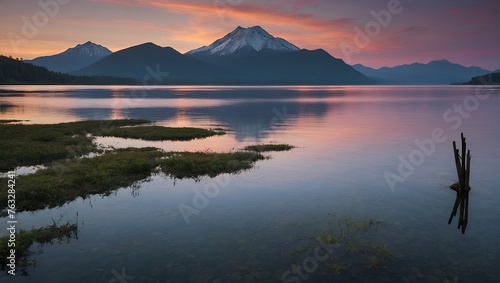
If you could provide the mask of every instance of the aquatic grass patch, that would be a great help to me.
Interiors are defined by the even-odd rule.
[[[267,158],[260,154],[253,152],[233,152],[227,153],[205,152],[165,152],[156,148],[148,147],[146,148],[127,148],[108,151],[99,156],[91,158],[75,158],[59,161],[53,166],[28,175],[17,176],[16,183],[16,203],[18,211],[30,211],[61,206],[80,197],[85,198],[92,194],[107,195],[120,188],[131,186],[142,180],[146,179],[154,173],[161,171],[167,175],[177,179],[191,178],[197,180],[205,176],[212,177],[225,173],[235,174],[253,168],[255,162]],[[7,201],[7,179],[0,179],[0,198],[1,208],[6,209]]]
[[[59,162],[58,167],[53,167],[41,170],[29,175],[17,176],[16,185],[16,203],[18,211],[32,211],[60,206],[79,197],[85,198],[90,195],[95,194],[108,195],[113,191],[122,187],[130,186],[139,181],[147,178],[154,172],[159,158],[165,154],[155,148],[126,148],[104,153],[103,155],[91,158],[71,159]],[[7,202],[7,181],[2,178],[0,185],[0,202],[5,210]]]
[[[256,161],[265,159],[266,157],[258,153],[252,152],[231,152],[227,153],[205,152],[168,152],[166,158],[160,161],[160,165],[161,169],[165,174],[177,179],[191,178],[196,179],[205,176],[214,177],[220,174],[227,173],[238,173],[244,170],[251,169]]]
[[[156,141],[160,140],[181,141],[186,141],[204,138],[216,135],[222,135],[226,133],[222,130],[214,129],[215,130],[189,127],[173,127],[151,126],[143,126],[141,127],[136,127],[118,128],[108,133],[107,135],[116,137],[149,140]]]
[[[0,162],[0,172],[11,170],[20,166],[44,165],[46,167],[30,175],[19,175],[16,179],[16,206],[19,211],[30,211],[61,206],[80,197],[85,198],[93,194],[108,195],[119,188],[131,186],[157,172],[162,172],[166,175],[178,179],[191,178],[197,180],[207,176],[212,178],[225,173],[236,174],[252,168],[256,162],[267,158],[258,152],[250,151],[241,151],[224,153],[210,152],[165,152],[157,148],[133,148],[102,150],[93,142],[95,136],[113,136],[160,140],[182,140],[224,134],[222,131],[191,128],[174,128],[154,126],[140,126],[151,121],[143,120],[122,119],[124,120],[97,120],[45,125],[0,125],[3,134],[0,138],[0,151],[5,154]],[[0,178],[0,208],[5,210],[7,203],[8,180]],[[89,153],[101,154],[90,158]],[[136,127],[119,128],[133,125]]]
[[[340,275],[346,271],[348,270],[348,266],[341,264],[336,263],[332,264],[327,264],[329,263],[325,264],[330,268],[334,270],[336,274],[336,275]]]
[[[131,138],[147,140],[181,140],[185,141],[217,135],[224,135],[225,131],[186,127],[179,128],[155,126],[139,126],[151,123],[151,121],[142,119],[122,119],[120,120],[93,120],[54,124],[39,124],[29,125],[0,123],[0,130],[2,134],[0,138],[0,150],[3,154],[0,164],[0,172],[5,172],[21,166],[46,165],[55,160],[80,157],[92,152],[100,152],[93,142],[95,136],[111,136],[125,138]]]
[[[0,172],[5,172],[20,166],[47,165],[51,162],[58,159],[78,157],[97,150],[95,143],[94,145],[92,135],[101,135],[112,131],[118,127],[136,125],[150,123],[150,120],[128,119],[120,120],[97,120],[73,122],[70,123],[29,125],[19,124],[0,124],[0,152],[2,152],[2,157],[0,160]]]
[[[352,211],[351,213],[338,215],[330,213],[325,225],[317,228],[313,234],[308,236],[302,236],[298,239],[307,239],[296,243],[298,247],[290,253],[293,259],[302,260],[303,270],[307,270],[309,276],[313,276],[317,268],[321,269],[318,273],[332,273],[339,278],[345,276],[354,275],[363,282],[369,280],[373,272],[366,272],[367,270],[372,271],[378,271],[384,269],[388,269],[389,262],[395,258],[390,250],[389,245],[384,242],[377,242],[372,240],[380,238],[373,234],[384,225],[384,221],[375,218],[371,216],[358,217]],[[326,252],[324,256],[319,257],[317,251],[322,249]],[[323,268],[319,262],[326,261]],[[297,277],[291,277],[290,280],[293,280]],[[314,254],[314,260],[310,255]],[[310,267],[315,265],[315,269]],[[288,272],[283,274],[288,276]]]
[[[292,149],[296,147],[286,144],[261,144],[257,145],[246,146],[243,150],[259,152],[280,151],[287,151]]]
[[[43,245],[44,244],[52,244],[56,240],[60,243],[63,241],[68,242],[73,238],[78,239],[78,227],[76,223],[72,224],[68,223],[59,226],[54,220],[53,224],[45,227],[29,230],[20,229],[19,232],[15,234],[15,247],[9,247],[10,234],[0,237],[0,262],[2,270],[7,271],[10,261],[8,258],[11,253],[11,249],[15,250],[16,265],[16,269],[20,270],[20,274],[26,276],[27,274],[27,268],[31,265],[36,265],[36,260],[29,261],[29,257],[35,253],[29,249],[36,243]]]

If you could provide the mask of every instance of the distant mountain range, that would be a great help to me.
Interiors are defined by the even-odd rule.
[[[449,62],[448,60],[436,60],[425,64],[419,63],[415,63],[408,65],[401,65],[393,67],[384,67],[377,69],[375,69],[358,64],[352,66],[358,71],[375,80],[377,84],[388,84],[405,85],[413,84],[417,85],[428,84],[432,85],[458,83],[470,80],[472,77],[479,76],[491,73],[491,71],[483,69],[479,67],[465,67],[461,65]]]
[[[272,36],[259,26],[248,28],[238,27],[233,31],[210,45],[201,47],[182,54],[170,47],[161,47],[152,43],[147,43],[131,47],[109,54],[94,62],[77,70],[69,71],[73,75],[101,75],[119,77],[131,77],[142,81],[146,84],[258,84],[266,85],[289,84],[304,84],[308,85],[317,84],[371,84],[375,82],[354,69],[343,61],[335,58],[322,49],[312,50],[301,49],[284,39]],[[73,48],[61,54],[45,57],[46,65],[69,53]],[[39,62],[41,58],[35,58],[32,62]]]
[[[63,52],[55,55],[49,56],[38,57],[32,60],[24,60],[24,62],[39,66],[45,67],[49,70],[57,72],[69,73],[88,66],[112,53],[109,49],[89,41],[83,44],[78,44],[76,47],[70,48]]]
[[[192,58],[182,54],[170,47],[161,47],[152,43],[145,43],[118,51],[102,59],[87,67],[72,73],[76,75],[103,75],[119,77],[130,77],[138,79],[142,83],[146,85],[161,84],[198,84],[237,83],[237,79],[224,69]]]
[[[89,41],[55,55],[40,57],[25,62],[45,67],[50,70],[78,75],[91,75],[134,78],[141,84],[212,84],[289,85],[388,84],[446,84],[466,82],[477,76],[481,76],[493,72],[477,67],[467,67],[444,60],[432,61],[426,64],[418,63],[375,69],[358,64],[353,66],[347,65],[343,60],[335,58],[322,49],[312,50],[302,49],[282,38],[275,37],[259,26],[245,28],[238,26],[236,29],[209,45],[194,49],[183,54],[170,47],[162,47],[149,42],[124,49],[113,53],[107,48]]]

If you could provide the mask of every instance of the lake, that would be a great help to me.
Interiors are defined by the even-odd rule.
[[[253,144],[270,143],[287,143],[297,147],[290,151],[266,153],[271,159],[257,162],[255,168],[237,175],[226,174],[200,180],[174,180],[158,174],[132,187],[120,189],[109,196],[78,199],[59,208],[17,215],[18,224],[25,229],[37,228],[57,222],[78,221],[78,240],[33,247],[33,267],[28,269],[29,276],[2,277],[1,282],[359,282],[498,282],[500,265],[499,193],[500,175],[500,88],[473,86],[321,86],[259,87],[174,86],[170,87],[78,86],[1,86],[5,90],[17,91],[0,93],[0,119],[16,119],[31,123],[54,123],[95,119],[141,118],[155,121],[155,125],[228,129],[226,135],[185,142],[156,142],[105,137],[96,138],[99,144],[118,147],[154,146],[169,151],[234,151]],[[448,224],[457,193],[448,187],[458,181],[451,141],[459,142],[463,131],[471,154],[470,196],[467,228],[464,235],[457,227],[458,215]],[[322,241],[320,235],[336,235],[342,239],[335,245]],[[6,234],[7,218],[3,218],[0,229]]]

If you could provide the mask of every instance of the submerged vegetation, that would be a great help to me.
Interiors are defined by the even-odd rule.
[[[286,144],[260,144],[258,145],[253,145],[245,147],[244,150],[251,151],[259,152],[278,151],[287,151],[292,149],[296,147]]]
[[[73,238],[78,239],[78,229],[77,224],[73,224],[67,223],[59,226],[54,220],[53,224],[48,226],[30,230],[25,230],[21,229],[16,235],[16,241],[15,252],[17,269],[21,271],[21,275],[27,275],[27,266],[36,265],[36,260],[29,261],[29,258],[34,252],[29,249],[34,243],[43,244],[52,244],[55,240],[68,242]],[[10,238],[8,234],[0,238],[0,262],[2,269],[7,271],[9,262],[10,251],[11,249],[8,244]]]
[[[384,225],[384,221],[378,220],[371,216],[357,217],[352,213],[339,215],[331,214],[326,227],[317,229],[315,233],[308,237],[301,237],[297,239],[302,243],[301,247],[292,251],[292,255],[298,259],[307,257],[318,243],[329,246],[334,249],[325,263],[326,267],[337,276],[344,276],[345,273],[355,274],[358,279],[362,277],[363,270],[376,271],[387,269],[389,263],[394,257],[387,243],[380,243],[372,240],[376,238],[374,232]],[[371,275],[366,275],[367,279]],[[309,240],[303,241],[304,238]]]

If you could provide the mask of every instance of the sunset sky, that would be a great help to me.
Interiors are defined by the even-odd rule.
[[[145,0],[0,0],[0,54],[31,59],[39,56],[52,55],[89,40],[115,51],[146,42],[153,42],[162,46],[170,46],[183,53],[208,44],[234,30],[237,26],[248,27],[259,25],[275,37],[282,37],[301,48],[314,49],[322,48],[335,57],[340,58],[351,64],[359,63],[372,67],[391,66],[415,62],[425,63],[437,59],[445,59],[467,66],[475,65],[492,71],[500,67],[500,5],[498,0],[412,0],[257,0],[199,0],[193,1],[175,0],[169,1]],[[384,15],[378,22],[375,15]]]

